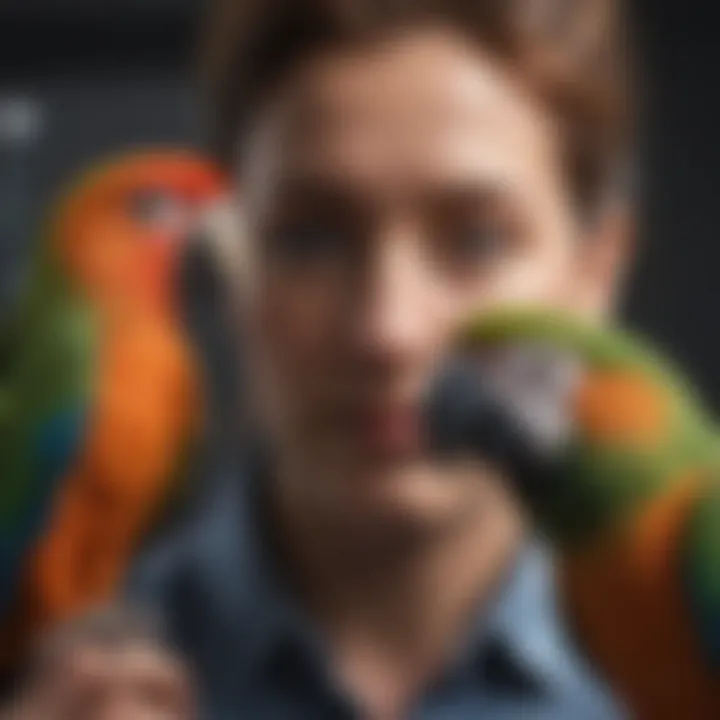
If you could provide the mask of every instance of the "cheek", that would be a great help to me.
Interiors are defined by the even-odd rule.
[[[293,281],[283,278],[269,278],[257,290],[249,306],[249,323],[254,336],[267,351],[279,359],[287,360],[292,365],[303,364],[322,357],[333,338],[338,321],[336,317],[339,303],[331,297],[317,285]]]
[[[333,302],[319,288],[285,280],[268,279],[256,287],[252,297],[248,298],[245,307],[243,328],[247,336],[247,345],[254,387],[254,391],[261,394],[260,403],[275,408],[274,413],[291,411],[293,407],[304,402],[304,398],[313,391],[317,379],[327,375],[327,364],[332,359],[338,324],[338,301]]]
[[[574,285],[578,268],[572,251],[566,246],[556,242],[551,244],[539,244],[522,249],[500,263],[481,279],[466,296],[466,303],[478,309],[495,305],[508,304],[539,303],[557,307],[572,307],[574,303]]]

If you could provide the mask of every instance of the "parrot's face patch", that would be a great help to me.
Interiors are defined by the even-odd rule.
[[[172,304],[174,280],[176,269],[185,239],[196,220],[200,210],[195,203],[174,188],[151,185],[132,189],[123,199],[124,209],[133,225],[133,231],[128,234],[128,242],[132,244],[132,275],[130,282],[146,306],[169,309]]]
[[[137,225],[141,235],[149,239],[170,240],[181,237],[185,230],[192,221],[195,213],[195,208],[188,200],[166,188],[149,186],[139,188],[129,192],[124,202],[129,215]]]
[[[542,450],[553,451],[565,446],[572,436],[575,427],[574,398],[585,377],[585,368],[577,356],[552,345],[535,342],[526,342],[493,347],[473,354],[473,358],[486,385],[499,402],[505,407],[527,434],[528,439],[534,441]]]

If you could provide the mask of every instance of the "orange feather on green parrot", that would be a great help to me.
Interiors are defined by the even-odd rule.
[[[182,321],[176,279],[190,231],[203,211],[226,192],[225,180],[210,162],[190,151],[163,149],[130,153],[106,163],[83,176],[62,199],[51,221],[48,242],[53,246],[68,280],[82,289],[97,315],[102,337],[95,369],[96,379],[88,407],[89,425],[82,447],[54,499],[51,514],[28,565],[18,600],[19,614],[11,619],[8,645],[20,652],[36,630],[113,597],[139,544],[160,517],[166,504],[181,494],[186,461],[201,433],[203,404],[198,365]]]
[[[558,584],[567,615],[581,646],[638,720],[709,720],[720,717],[720,443],[714,422],[683,376],[658,354],[629,333],[593,326],[551,310],[507,308],[476,317],[462,330],[459,357],[445,368],[431,392],[428,413],[429,440],[440,453],[471,455],[493,462],[505,475],[557,555]]]

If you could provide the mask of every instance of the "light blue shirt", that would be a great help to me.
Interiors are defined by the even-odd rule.
[[[131,599],[163,614],[172,641],[188,656],[197,674],[203,710],[203,720],[353,720],[360,717],[350,700],[332,680],[322,648],[280,588],[262,528],[262,521],[251,478],[219,484],[194,517],[140,562],[131,584]],[[419,698],[408,720],[615,720],[625,715],[577,653],[558,615],[550,560],[542,548],[530,546],[511,574],[495,607],[478,618],[475,630],[442,677]]]

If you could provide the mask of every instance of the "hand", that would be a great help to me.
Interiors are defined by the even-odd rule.
[[[98,632],[98,625],[78,624],[72,628],[66,628],[45,644],[21,697],[0,716],[4,720],[143,720],[191,720],[197,717],[189,675],[184,663],[154,637],[132,631],[128,623],[119,623],[120,615],[114,614],[115,635]],[[106,621],[104,631],[110,626]]]

